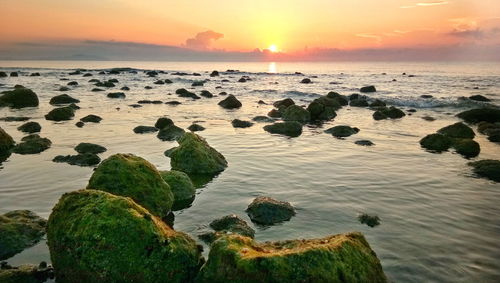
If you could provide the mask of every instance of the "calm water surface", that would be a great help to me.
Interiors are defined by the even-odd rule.
[[[139,125],[153,125],[158,117],[169,116],[179,127],[187,128],[195,120],[208,129],[199,133],[214,147],[226,156],[230,167],[200,190],[191,207],[175,213],[175,229],[186,232],[194,237],[207,230],[208,223],[215,218],[234,213],[251,223],[244,210],[256,196],[264,195],[291,202],[297,209],[297,215],[288,222],[265,228],[254,225],[257,241],[320,237],[352,231],[362,231],[380,259],[388,277],[394,282],[497,282],[500,278],[500,184],[474,177],[463,156],[453,153],[431,154],[421,149],[418,142],[422,137],[459,120],[453,115],[482,104],[464,100],[459,97],[480,94],[491,98],[493,104],[500,105],[500,65],[490,63],[201,63],[134,62],[96,62],[12,61],[0,63],[0,71],[21,71],[20,77],[0,78],[0,91],[10,89],[16,84],[21,84],[34,90],[40,96],[40,107],[17,110],[0,108],[0,116],[28,116],[42,125],[41,136],[51,138],[53,146],[39,155],[13,155],[0,167],[0,214],[15,209],[29,209],[46,218],[62,193],[85,187],[93,169],[54,163],[50,160],[57,155],[74,154],[73,147],[81,142],[99,143],[109,149],[100,157],[105,158],[115,153],[130,152],[145,158],[162,170],[170,169],[169,159],[162,154],[165,150],[176,146],[176,142],[162,142],[153,134],[136,135],[131,129]],[[250,119],[257,115],[265,115],[273,106],[256,104],[260,99],[270,103],[289,96],[302,106],[332,90],[347,95],[357,92],[360,86],[374,84],[378,91],[368,97],[383,99],[405,110],[412,108],[418,111],[399,120],[374,121],[370,109],[343,107],[335,119],[321,126],[307,125],[299,138],[289,138],[269,134],[261,128],[266,124],[258,123],[248,129],[234,129],[230,122],[234,119]],[[207,78],[211,70],[238,69],[241,73],[223,74],[192,90],[198,93],[205,88],[215,94],[223,91],[236,95],[243,103],[242,109],[227,111],[216,104],[224,97],[204,98],[195,101],[175,96],[175,90],[182,87],[189,89],[192,81]],[[76,81],[80,84],[66,93],[82,101],[73,121],[55,123],[44,119],[44,115],[54,107],[48,104],[51,97],[61,94],[57,89],[66,83],[61,77]],[[106,79],[117,78],[120,82],[113,92],[125,85],[131,88],[124,100],[108,99],[105,92],[92,92],[91,78]],[[8,260],[10,264],[33,263],[49,259],[47,244],[43,241]],[[481,154],[475,160],[490,158],[500,159],[500,145],[490,142],[479,133],[475,140],[481,144]],[[326,128],[343,124],[358,127],[361,132],[345,139],[337,139],[323,132]],[[356,216],[364,212],[379,215],[382,225],[373,228],[360,224]],[[201,73],[202,77],[161,74],[156,78],[148,78],[142,69]],[[130,67],[139,69],[138,74],[98,75],[98,70],[112,67]],[[128,106],[142,99],[169,101],[178,100],[182,105],[148,105],[135,109]],[[15,129],[24,122],[0,122],[2,127],[18,142],[24,135]],[[74,122],[88,114],[95,114],[104,118],[99,125],[90,123],[78,129]],[[74,68],[92,69],[93,77],[71,76],[67,74]],[[360,139],[369,139],[376,144],[372,147],[362,147],[353,143]],[[298,82],[305,76],[295,75],[296,70],[313,79],[313,84],[305,85]],[[157,78],[174,80],[172,85],[153,85]],[[245,84],[235,82],[244,74],[253,79]],[[427,115],[437,118],[433,123],[421,119]],[[27,77],[30,72],[40,72],[42,77]],[[419,98],[424,94],[434,95],[432,99]],[[403,71],[415,77],[402,76]]]

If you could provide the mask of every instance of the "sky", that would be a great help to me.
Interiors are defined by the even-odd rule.
[[[500,0],[272,0],[235,1],[231,0],[206,1],[134,0],[0,0],[0,58],[32,56],[38,52],[48,57],[58,53],[67,55],[99,58],[98,49],[116,49],[119,44],[121,52],[126,52],[125,44],[132,49],[142,49],[143,54],[152,48],[161,53],[160,48],[179,54],[225,53],[229,56],[257,54],[282,58],[326,58],[341,51],[347,54],[366,54],[367,50],[388,56],[399,57],[403,51],[436,56],[436,52],[445,54],[451,50],[470,55],[478,52],[495,57],[500,49]]]

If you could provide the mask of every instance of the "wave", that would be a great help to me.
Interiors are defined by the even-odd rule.
[[[319,97],[323,95],[315,93],[310,93],[298,91],[286,91],[285,94],[287,95],[299,97]]]
[[[446,107],[457,108],[469,108],[485,106],[496,106],[491,103],[475,101],[464,98],[428,98],[428,99],[417,97],[400,97],[396,98],[380,98],[388,104],[390,105],[406,107],[419,108],[442,108]]]

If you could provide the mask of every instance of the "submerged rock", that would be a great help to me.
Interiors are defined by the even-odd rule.
[[[0,121],[11,122],[18,122],[27,121],[32,118],[28,117],[14,116],[8,116],[6,117],[2,117],[1,116]]]
[[[482,160],[468,163],[468,165],[473,167],[473,171],[478,175],[492,180],[498,182],[500,182],[500,160],[494,160],[489,159],[485,160]]]
[[[482,121],[493,123],[498,122],[500,122],[500,109],[492,108],[477,108],[479,109],[474,109],[465,111],[458,114],[457,113],[457,117],[458,117],[469,123],[478,123]]]
[[[178,139],[182,137],[182,136],[185,132],[183,129],[174,125],[171,125],[161,128],[157,135],[158,138],[163,141],[173,141]]]
[[[368,101],[364,98],[357,98],[359,99],[354,99],[350,101],[350,106],[355,107],[368,107],[369,105]]]
[[[355,127],[351,127],[346,125],[338,125],[340,126],[335,126],[326,130],[325,129],[325,133],[331,134],[332,136],[339,137],[346,137],[350,136],[359,132],[359,129]]]
[[[197,279],[198,282],[344,282],[388,282],[379,260],[361,233],[354,232],[345,234],[334,235],[319,239],[258,243],[250,238],[239,235],[229,235],[221,237],[212,245],[207,263],[203,266]]]
[[[244,220],[235,214],[231,214],[215,220],[208,225],[214,230],[218,232],[231,233],[239,234],[247,237],[254,238],[255,232]]]
[[[374,215],[369,215],[365,213],[362,214],[358,216],[358,221],[359,219],[360,223],[368,225],[370,227],[374,227],[380,225],[380,219],[378,216]]]
[[[131,154],[115,154],[106,159],[96,168],[87,185],[87,189],[92,189],[105,191],[116,195],[129,197],[155,215],[160,217],[164,217],[170,212],[174,199],[169,185],[163,180],[155,166],[142,158]]]
[[[332,92],[334,91],[330,92],[326,95],[327,98],[334,99],[339,105],[344,106],[348,105],[349,101],[349,100],[347,97],[336,92]]]
[[[40,241],[45,233],[46,220],[27,210],[16,210],[0,215],[0,260],[9,258]]]
[[[205,127],[202,126],[198,124],[194,123],[192,124],[187,128],[192,132],[201,131],[205,130]]]
[[[80,143],[74,148],[76,152],[80,153],[81,154],[89,153],[92,154],[99,154],[107,151],[108,150],[104,147],[97,144],[89,143]]]
[[[252,126],[253,124],[252,122],[248,121],[241,120],[237,119],[233,119],[231,123],[234,128],[247,128]]]
[[[279,134],[291,137],[297,137],[301,135],[302,133],[302,124],[298,122],[294,121],[288,121],[286,122],[279,122],[269,125],[263,126],[264,130],[270,133],[275,134]]]
[[[368,140],[359,140],[355,141],[355,144],[362,146],[371,146],[375,145],[372,141]]]
[[[49,148],[52,144],[52,143],[49,139],[45,138],[41,138],[39,135],[35,134],[31,134],[21,139],[21,143],[18,144],[14,147],[13,152],[19,154],[23,155],[30,154],[35,154],[40,153],[44,151]]]
[[[39,101],[38,97],[35,92],[28,88],[20,87],[10,91],[5,91],[1,93],[0,100],[0,107],[8,106],[13,108],[36,107],[39,105]]]
[[[53,105],[68,104],[74,103],[78,103],[81,101],[66,94],[62,94],[51,98],[49,102],[49,104]]]
[[[188,206],[194,200],[195,194],[195,188],[191,180],[187,174],[180,171],[173,170],[169,171],[160,171],[160,174],[164,181],[169,185],[174,197],[173,209],[176,210],[184,208]]]
[[[87,123],[90,122],[95,123],[99,123],[102,119],[101,117],[96,115],[91,114],[89,115],[88,115],[80,119],[80,121]]]
[[[147,126],[140,125],[142,126],[138,126],[133,129],[134,133],[138,134],[151,133],[156,132],[159,130],[155,127]]]
[[[67,163],[71,165],[84,166],[94,166],[100,163],[101,159],[96,154],[88,153],[82,153],[84,154],[70,155],[65,155],[67,156],[60,155],[56,156],[52,161],[58,163]]]
[[[41,131],[41,127],[39,123],[35,122],[28,122],[18,127],[17,129],[22,132],[27,133],[32,133],[39,132]]]
[[[15,142],[11,136],[0,127],[0,153],[9,151],[9,150],[15,146]]]
[[[95,190],[81,190],[64,194],[54,208],[49,219],[47,231],[49,248],[53,265],[59,282],[192,282],[202,262],[200,251],[195,242],[186,234],[172,230],[166,224],[130,199]]]
[[[428,150],[433,151],[440,152],[448,150],[451,147],[452,141],[449,137],[445,136],[444,135],[435,133],[436,134],[431,134],[426,136],[420,140],[420,145],[424,148]]]
[[[121,92],[111,92],[113,93],[108,93],[107,96],[109,98],[124,98],[126,97],[125,93]]]
[[[280,111],[276,109],[273,109],[269,111],[267,115],[270,117],[275,118],[281,118],[282,115]]]
[[[488,102],[492,101],[488,98],[482,95],[473,95],[468,98],[471,100],[483,102]]]
[[[267,197],[262,197],[262,196],[254,199],[251,203],[246,210],[251,220],[256,223],[266,225],[270,225],[281,222],[290,220],[295,214],[295,210],[291,204],[287,202],[280,201]]]
[[[291,105],[285,109],[282,115],[283,120],[286,121],[295,121],[303,123],[307,123],[311,120],[311,116],[308,110],[305,109],[297,105]]]
[[[226,109],[232,109],[239,108],[243,105],[242,104],[234,95],[228,95],[228,97],[218,103],[218,105]]]
[[[274,122],[275,120],[266,116],[257,116],[251,119],[254,121],[257,122]]]
[[[473,130],[462,122],[457,122],[457,123],[444,127],[438,130],[438,133],[442,134],[451,138],[458,138],[471,139],[475,137],[475,134]]]
[[[376,92],[376,90],[375,86],[371,85],[372,86],[365,86],[360,88],[360,92],[365,93]]]
[[[215,174],[225,170],[228,164],[224,156],[213,148],[209,146],[205,139],[193,133],[186,133],[178,140],[179,146],[170,152],[171,164],[172,170],[182,171],[188,174]]]
[[[66,107],[61,107],[52,109],[49,113],[45,115],[46,120],[58,121],[62,121],[69,120],[73,119],[75,113],[75,109],[74,108],[69,106],[64,106]]]

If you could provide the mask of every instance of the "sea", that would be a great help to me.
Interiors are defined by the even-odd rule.
[[[35,91],[40,99],[40,107],[18,109],[0,108],[0,117],[23,116],[42,124],[41,136],[52,140],[52,148],[35,155],[12,155],[0,165],[0,214],[17,209],[29,209],[46,219],[63,193],[85,188],[94,168],[73,166],[51,161],[57,155],[77,154],[72,148],[81,142],[98,143],[109,150],[101,155],[102,160],[115,153],[132,153],[148,160],[160,170],[170,170],[170,161],[163,152],[177,145],[175,141],[160,141],[155,134],[134,134],[133,129],[140,125],[153,126],[159,117],[170,117],[178,127],[186,128],[195,121],[207,129],[198,133],[228,159],[229,168],[198,189],[192,206],[175,212],[174,229],[188,233],[199,242],[198,235],[210,230],[208,225],[212,220],[230,214],[241,216],[255,229],[257,242],[314,238],[354,231],[362,232],[377,255],[389,280],[395,282],[499,282],[500,275],[500,184],[474,175],[468,162],[485,159],[500,159],[500,144],[491,142],[473,126],[482,153],[469,160],[454,152],[432,153],[420,148],[419,139],[459,120],[455,115],[469,109],[490,105],[500,106],[500,62],[324,62],[320,63],[248,62],[157,62],[79,61],[0,61],[0,72],[19,72],[19,77],[0,78],[0,91],[11,90],[17,83]],[[337,117],[325,123],[305,125],[301,136],[293,138],[268,133],[262,129],[267,123],[256,123],[250,128],[232,128],[232,119],[251,120],[254,116],[267,115],[275,101],[290,97],[299,105],[307,105],[313,100],[332,91],[348,96],[369,85],[374,85],[378,91],[365,94],[369,99],[380,99],[403,110],[407,115],[401,119],[376,121],[372,117],[373,111],[367,108],[345,106],[337,112]],[[292,203],[298,213],[289,221],[266,227],[252,223],[244,210],[256,196],[267,196]],[[50,98],[64,93],[81,100],[74,120],[61,122],[48,121],[43,117],[54,107],[49,104]],[[50,261],[49,251],[44,240],[7,260],[12,265]],[[338,124],[360,128],[359,133],[346,138],[336,138],[323,131]],[[221,92],[235,95],[244,104],[239,110],[226,110],[217,104],[224,97]],[[104,92],[92,92],[92,79],[118,79],[117,86]],[[196,100],[178,97],[175,90],[185,88],[198,94],[207,89],[216,96]],[[16,129],[25,122],[0,122],[0,126],[18,142],[25,135]],[[370,227],[359,222],[357,216],[363,213],[380,216],[380,226]],[[100,115],[103,119],[99,124],[88,123],[81,129],[74,124],[88,114]],[[141,100],[180,101],[179,105],[163,104],[144,104],[139,108],[130,107]],[[124,99],[110,99],[105,94],[118,91],[123,85],[130,88]],[[99,74],[112,68],[129,68],[117,75]],[[492,101],[487,103],[467,99],[473,95],[483,95]],[[368,147],[355,144],[356,140],[371,140],[375,145]],[[68,91],[58,91],[70,81],[79,82]],[[164,71],[154,78],[145,75],[148,70]],[[157,79],[170,79],[173,84],[155,85]],[[76,68],[93,76],[70,75]],[[206,79],[204,86],[192,87],[192,82]],[[299,83],[303,78],[311,78],[312,84]],[[221,72],[219,77],[208,76],[214,70]],[[247,76],[252,80],[237,82],[242,76]],[[434,121],[424,120],[425,116],[434,117]],[[39,71],[40,77],[28,76]],[[206,257],[210,247],[204,245]],[[181,76],[174,72],[188,73]]]

